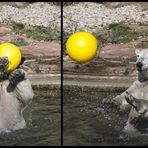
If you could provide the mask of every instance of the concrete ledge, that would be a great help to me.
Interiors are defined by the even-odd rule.
[[[91,87],[106,88],[115,87],[122,88],[126,88],[130,86],[136,79],[135,77],[126,77],[112,76],[106,77],[102,76],[98,76],[82,75],[70,75],[64,74],[63,79],[63,85],[66,86],[71,86],[69,85],[78,86],[82,86],[82,87],[86,86]]]
[[[112,76],[108,77],[100,76],[80,75],[70,75],[64,74],[63,77],[63,86],[65,86],[86,87],[103,88],[126,88],[130,86],[136,79],[135,77],[122,77]],[[33,75],[28,75],[29,78],[33,87],[39,87],[46,88],[50,86],[52,88],[58,87],[59,89],[61,86],[61,74],[37,74]],[[64,87],[66,88],[68,87]]]
[[[35,86],[40,86],[38,85],[42,86],[41,85],[47,86],[52,85],[56,85],[60,86],[61,84],[61,75],[59,74],[34,74],[32,75],[28,75],[28,77],[30,80],[32,85]]]

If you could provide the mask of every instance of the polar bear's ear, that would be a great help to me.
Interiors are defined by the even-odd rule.
[[[139,49],[136,49],[135,52],[136,55],[139,55],[140,51]]]

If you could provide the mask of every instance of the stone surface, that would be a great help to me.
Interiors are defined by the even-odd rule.
[[[143,9],[143,7],[141,7],[145,5],[139,5],[139,3],[130,3],[132,4],[118,2],[114,3],[109,3],[111,4],[105,3],[107,5],[104,5],[104,3],[99,3],[95,2],[89,3],[86,2],[82,3],[81,2],[74,5],[65,6],[63,12],[64,19],[63,20],[64,22],[63,26],[65,31],[73,33],[74,32],[84,30],[82,31],[87,31],[91,33],[93,33],[95,29],[99,27],[101,28],[113,23],[118,23],[124,21],[129,24],[136,24],[138,23],[147,24],[148,16],[148,7]],[[106,6],[109,5],[110,7]]]
[[[58,28],[59,31],[60,29],[60,23],[61,17],[60,19],[61,14],[60,12],[61,8],[58,6],[52,4],[52,3],[43,2],[41,3],[32,3],[28,4],[24,3],[12,3],[10,4],[4,3],[0,5],[0,23],[7,23],[5,24],[12,22],[21,23],[28,26],[42,26],[46,27],[49,26],[54,29],[54,28]]]
[[[6,34],[11,32],[11,29],[6,27],[0,27],[0,34]]]
[[[121,21],[125,21],[128,24],[132,31],[148,31],[147,19],[148,17],[148,3],[140,3],[132,2],[134,3],[124,2],[115,2],[111,3],[105,2],[87,3],[78,3],[74,5],[70,6],[64,6],[64,30],[71,32],[80,31],[80,30],[98,33],[102,34],[106,33],[106,29],[104,27],[112,23],[117,23]],[[64,74],[75,74],[78,78],[80,75],[103,76],[124,76],[122,77],[131,76],[136,76],[136,70],[135,65],[136,57],[135,53],[136,45],[145,41],[148,42],[148,37],[142,37],[140,38],[125,44],[106,44],[104,47],[100,47],[100,51],[97,55],[92,61],[85,64],[79,64],[71,59],[67,56],[64,56]]]
[[[61,50],[60,45],[59,43],[55,41],[49,42],[42,41],[40,42],[32,39],[25,36],[20,35],[16,35],[8,34],[9,35],[4,35],[0,36],[0,43],[10,42],[14,42],[17,40],[22,40],[28,43],[28,45],[19,47],[22,53],[23,57],[27,58],[26,59],[26,60],[22,67],[24,69],[28,72],[28,74],[48,74],[53,73],[57,74],[60,73],[60,64],[61,58],[60,60]]]
[[[20,48],[24,56],[28,57],[28,58],[32,57],[33,59],[33,55],[35,57],[39,56],[52,57],[50,58],[56,57],[60,57],[61,50],[60,45],[59,43],[55,42],[36,42],[36,43],[26,46],[21,46]]]
[[[134,62],[135,62],[135,46],[143,41],[148,41],[148,37],[144,37],[132,42],[125,44],[108,44],[104,47],[100,49],[100,52],[94,60],[89,63],[83,64],[79,64],[73,61],[67,56],[63,58],[64,73],[79,75],[86,75],[109,76],[126,76],[127,74],[130,76],[135,76],[136,74]],[[26,59],[25,63],[23,64],[23,68],[30,74],[57,74],[61,73],[61,50],[60,43],[56,42],[49,42],[41,41],[41,42],[28,38],[24,35],[17,35],[9,33],[11,30],[9,25],[2,23],[6,22],[1,21],[0,34],[2,34],[0,37],[0,43],[9,42],[20,40],[27,41],[28,45],[20,47],[23,55]],[[138,5],[141,3],[133,3],[133,5],[126,3],[122,3],[118,2],[113,4],[99,3],[85,3],[77,5],[73,5],[72,7],[74,11],[68,6],[65,7],[66,15],[71,13],[75,19],[79,19],[80,27],[86,28],[88,27],[93,32],[96,28],[100,32],[104,30],[98,26],[106,20],[108,16],[104,17],[108,11],[114,11],[118,13],[122,12],[129,13],[125,10],[129,10],[131,14],[135,13],[131,18],[138,20],[136,16],[142,15],[144,12],[144,15],[147,11],[146,5]],[[10,4],[9,6],[5,3],[0,3],[1,11],[0,9],[1,19],[6,20],[11,17],[11,20],[15,19],[16,22],[21,22],[25,24],[29,22],[34,25],[46,25],[46,21],[44,21],[47,17],[57,25],[57,21],[60,21],[60,11],[59,7],[51,5],[47,3],[32,3],[25,6],[15,6]],[[130,27],[134,30],[132,31],[147,30],[148,25],[144,25],[140,26],[135,23]],[[77,26],[77,23],[73,24],[68,21],[66,22],[71,28]],[[38,18],[38,22],[33,18],[41,12],[42,10],[42,16]],[[102,16],[98,15],[98,10],[104,10],[104,14]],[[86,9],[89,7],[93,12],[80,9],[81,7]],[[43,9],[47,8],[48,13],[43,13]],[[116,18],[113,14],[111,19],[115,18],[114,22],[116,22]],[[56,28],[60,30],[60,26],[53,26]],[[24,14],[25,14],[23,18],[18,16]],[[93,20],[92,13],[95,17],[94,23]],[[33,11],[33,13],[28,13],[29,10]],[[49,12],[52,19],[49,18]],[[146,19],[147,15],[146,13],[144,20]],[[72,19],[70,16],[66,19]],[[87,23],[88,19],[91,24]],[[87,12],[90,12],[87,16]],[[87,17],[81,17],[86,15]],[[77,18],[78,16],[82,19]],[[140,13],[137,15],[138,11]],[[103,18],[99,21],[97,20]],[[49,10],[50,5],[50,12]],[[127,6],[129,7],[122,7]],[[19,13],[16,15],[14,14]]]
[[[67,56],[65,56],[63,62],[64,60],[63,66],[64,64],[64,73],[71,74],[81,75],[86,74],[90,75],[111,76],[115,75],[118,76],[127,76],[125,75],[132,76],[136,76],[136,72],[135,63],[136,59],[135,50],[136,50],[135,46],[141,42],[144,41],[148,41],[148,37],[144,37],[146,38],[141,38],[137,40],[130,42],[126,44],[109,44],[104,47],[100,49],[100,52],[92,61],[85,64],[79,64],[76,62],[72,60]]]

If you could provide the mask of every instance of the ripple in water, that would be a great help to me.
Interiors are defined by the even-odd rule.
[[[0,145],[3,146],[45,146],[59,146],[60,144],[60,114],[60,88],[59,90],[55,89],[51,90],[49,88],[49,91],[45,90],[35,90],[35,96],[31,105],[28,112],[26,115],[27,127],[23,129],[12,131],[7,130],[3,131],[1,131],[0,136]]]

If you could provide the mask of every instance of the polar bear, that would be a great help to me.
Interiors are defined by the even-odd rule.
[[[4,72],[9,62],[8,61],[6,58],[0,58],[0,131],[9,131],[21,129],[26,127],[26,123],[23,116],[23,112],[27,106],[32,100],[34,95],[31,85],[26,72],[22,69],[18,67],[18,68],[13,71],[9,74],[5,74],[5,72]]]
[[[129,115],[128,120],[125,127],[123,131],[130,134],[133,133],[143,133],[147,132],[148,128],[148,49],[144,49],[140,51],[139,49],[136,49],[136,53],[135,51],[137,58],[136,62],[137,76],[137,80],[133,82],[133,84],[124,92],[120,95],[119,95],[114,98],[112,103],[114,103],[118,106],[119,106],[121,111],[127,111],[129,108]]]

